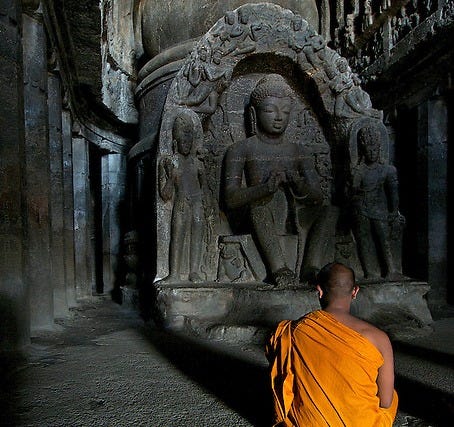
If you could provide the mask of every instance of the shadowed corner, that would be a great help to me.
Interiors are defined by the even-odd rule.
[[[16,319],[17,313],[13,301],[4,295],[0,294],[0,376],[1,380],[0,384],[0,426],[13,426],[17,425],[17,416],[18,410],[16,396],[19,387],[17,383],[17,371],[23,360],[23,354],[18,350],[21,343],[19,338],[20,336]]]
[[[142,332],[149,342],[178,369],[188,377],[214,395],[256,427],[269,427],[272,423],[272,396],[269,383],[268,369],[264,365],[248,360],[243,360],[238,352],[230,351],[226,347],[222,348],[225,344],[219,345],[164,331],[155,329],[151,327],[144,327]]]

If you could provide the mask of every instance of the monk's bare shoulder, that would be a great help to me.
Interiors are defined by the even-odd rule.
[[[389,338],[387,334],[383,331],[369,323],[360,319],[355,318],[356,327],[354,329],[374,344],[380,352],[384,355],[389,352],[391,346]]]

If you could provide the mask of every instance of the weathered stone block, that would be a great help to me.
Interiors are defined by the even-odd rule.
[[[239,340],[256,342],[265,339],[265,331],[272,329],[282,319],[297,319],[306,313],[320,308],[317,296],[314,290],[306,288],[278,290],[272,287],[247,284],[225,286],[214,283],[201,287],[187,285],[173,286],[156,286],[155,317],[166,329],[195,333],[211,339]],[[420,282],[403,282],[399,283],[365,284],[360,286],[360,292],[352,307],[353,314],[370,322],[387,331],[394,337],[405,335],[418,335],[428,332],[432,318],[424,297],[430,288],[427,284]]]

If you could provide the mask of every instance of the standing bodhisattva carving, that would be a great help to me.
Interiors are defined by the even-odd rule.
[[[399,205],[398,184],[397,172],[394,166],[380,162],[381,132],[374,125],[368,125],[358,130],[358,150],[361,160],[353,172],[352,185],[352,197],[354,225],[353,230],[358,246],[358,252],[366,279],[377,279],[381,276],[380,271],[375,270],[376,260],[376,254],[379,254],[386,267],[386,279],[391,280],[402,280],[401,268],[393,254],[391,231],[399,227],[405,221],[398,209]]]
[[[159,163],[159,186],[160,194],[164,202],[169,202],[173,200],[169,257],[169,275],[161,282],[178,283],[182,281],[181,275],[185,269],[185,259],[189,258],[189,270],[188,279],[193,282],[198,282],[202,281],[201,272],[201,265],[202,261],[204,225],[203,189],[204,172],[201,164],[195,156],[195,137],[194,126],[191,116],[180,114],[175,119],[172,130],[175,154],[173,158],[164,156]]]

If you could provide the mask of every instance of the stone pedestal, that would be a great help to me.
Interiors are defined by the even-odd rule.
[[[165,328],[175,331],[193,333],[207,338],[239,341],[244,340],[262,341],[268,332],[282,319],[297,319],[306,313],[320,308],[315,290],[305,288],[277,290],[262,284],[249,284],[227,285],[211,283],[201,287],[195,287],[188,284],[177,286],[156,286],[155,312],[157,321]],[[420,334],[426,332],[432,320],[424,295],[429,291],[429,285],[419,282],[403,282],[360,285],[361,290],[352,306],[353,314],[370,322],[387,331],[393,337],[399,337],[403,334]]]

